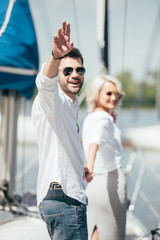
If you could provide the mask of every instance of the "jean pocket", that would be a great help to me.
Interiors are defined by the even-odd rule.
[[[75,214],[75,221],[76,219],[75,224],[77,225],[77,229],[79,229],[79,239],[87,240],[88,239],[87,234],[88,236],[87,229],[87,222],[86,209],[86,205],[82,204],[79,206],[74,206]]]
[[[41,204],[39,208],[40,209],[40,213],[42,217],[42,218],[46,223],[49,234],[51,238],[52,239],[59,240],[63,240],[65,239],[65,235],[64,218],[64,214],[62,210],[61,212],[61,203],[49,204],[48,204],[46,200],[46,204]]]

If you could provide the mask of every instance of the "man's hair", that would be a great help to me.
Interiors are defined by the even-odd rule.
[[[80,58],[82,62],[82,66],[84,61],[83,58],[83,57],[81,53],[78,48],[73,47],[71,51],[67,54],[66,53],[65,57],[76,58]]]

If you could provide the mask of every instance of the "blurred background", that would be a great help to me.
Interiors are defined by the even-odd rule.
[[[104,26],[103,17],[105,6],[105,1],[97,0],[29,0],[29,3],[35,29],[37,41],[39,60],[38,70],[40,70],[41,64],[47,60],[51,53],[53,35],[57,33],[57,29],[62,26],[62,21],[65,20],[71,24],[71,39],[74,43],[74,46],[79,48],[84,57],[84,65],[86,69],[85,83],[80,95],[80,107],[79,120],[81,127],[87,112],[85,100],[85,95],[89,84],[103,69],[101,49],[107,44],[107,51],[108,63],[107,67],[108,73],[118,78],[122,83],[125,92],[125,96],[121,108],[117,110],[118,117],[117,123],[122,132],[123,146],[123,167],[126,174],[129,210],[133,213],[144,227],[145,235],[149,234],[151,229],[158,228],[160,212],[160,101],[160,0],[108,0],[107,3],[107,39],[103,39]],[[31,109],[32,103],[37,91],[34,85],[34,91],[31,97],[27,100],[22,96],[19,106],[19,114],[17,120],[17,143],[14,193],[20,195],[25,203],[29,193],[35,194],[36,190],[36,183],[38,167],[38,152],[33,127],[31,121]],[[0,101],[0,107],[2,110],[2,101]],[[2,115],[1,113],[1,130],[2,128]],[[33,198],[32,203],[36,204]]]

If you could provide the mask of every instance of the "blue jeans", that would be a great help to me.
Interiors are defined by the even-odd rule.
[[[49,234],[51,239],[54,240],[87,240],[88,238],[87,226],[86,211],[86,205],[76,200],[65,195],[62,189],[49,189],[47,194],[46,196],[40,204],[39,207],[40,213],[42,218],[46,223]]]

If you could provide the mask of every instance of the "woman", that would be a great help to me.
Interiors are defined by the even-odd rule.
[[[93,173],[93,179],[88,179],[88,185],[86,191],[88,198],[88,206],[87,213],[89,240],[125,240],[126,210],[126,187],[125,178],[121,166],[122,152],[121,141],[121,136],[120,131],[116,125],[116,120],[115,109],[119,104],[124,95],[120,82],[116,79],[108,75],[96,77],[88,93],[87,98],[88,107],[91,111],[84,120],[82,134],[83,147],[85,156],[90,173]]]

